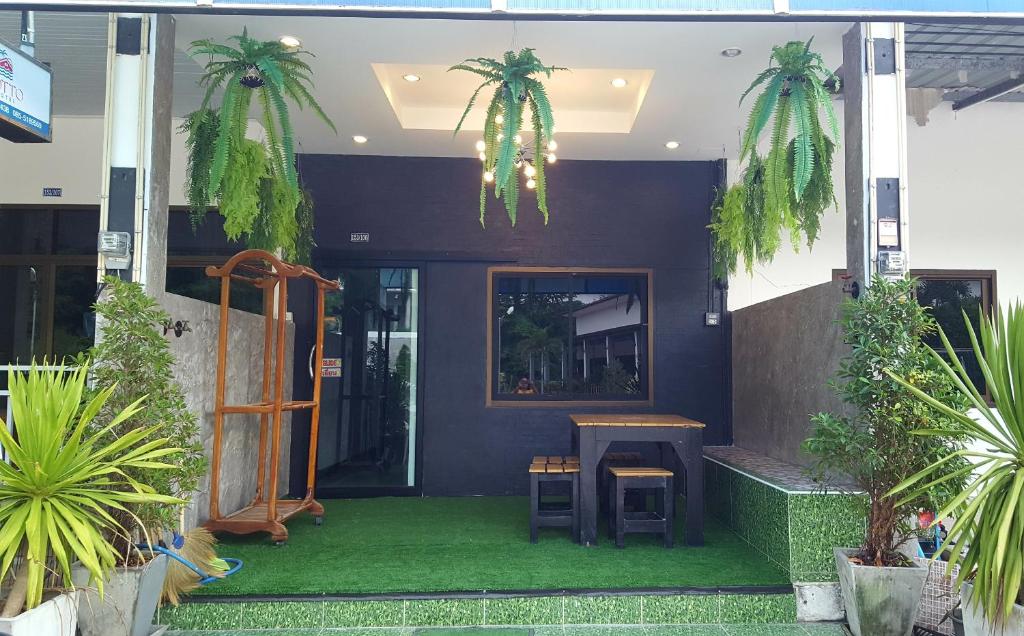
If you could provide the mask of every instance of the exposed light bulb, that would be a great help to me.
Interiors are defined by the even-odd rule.
[[[484,152],[480,152],[478,156],[481,161],[486,161],[486,153]]]
[[[360,144],[365,144],[368,140],[368,138],[362,135],[354,135],[352,138],[355,143]]]
[[[484,141],[482,140],[478,140],[475,145],[475,147],[478,152],[482,152],[486,150],[486,145]]]
[[[547,161],[552,164],[556,162],[557,160],[557,156],[553,153],[549,153],[547,156]]]
[[[526,181],[526,187],[529,189],[535,189],[536,185],[536,181],[531,178]]]
[[[611,85],[615,88],[624,88],[628,83],[626,79],[622,78],[616,78],[611,80]]]
[[[402,76],[405,81],[412,83],[420,81],[421,77],[418,75],[410,73],[411,74],[406,74]]]
[[[548,142],[547,147],[550,151],[554,151],[558,149],[558,144],[556,140],[552,139]]]
[[[494,176],[493,172],[489,171],[484,171],[483,176],[484,181],[489,183],[493,181],[494,180]]]
[[[533,165],[528,163],[524,169],[525,176],[533,178],[536,174],[536,169]]]
[[[679,143],[678,141],[669,141],[665,143],[665,147],[670,150],[674,150],[678,148],[680,144]]]
[[[289,49],[298,49],[301,45],[301,41],[297,37],[289,35],[284,35],[279,38],[279,42],[285,47]]]
[[[503,124],[504,120],[503,114],[499,113],[495,116],[494,121],[495,123],[501,125],[499,124]]]

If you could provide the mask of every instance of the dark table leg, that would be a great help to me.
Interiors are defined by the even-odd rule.
[[[581,545],[597,545],[598,499],[596,472],[598,464],[610,442],[597,440],[595,427],[578,427],[578,439],[580,459],[580,513]]]
[[[703,460],[702,451],[702,431],[696,429],[686,430],[685,441],[673,442],[672,445],[683,464],[685,473],[686,507],[685,530],[685,541],[687,545],[699,546],[704,544],[703,536],[704,490]]]

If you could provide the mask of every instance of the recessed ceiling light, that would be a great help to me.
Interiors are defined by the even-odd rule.
[[[406,74],[402,76],[404,80],[411,83],[420,81],[421,77],[418,75],[409,73],[411,74]]]
[[[616,88],[624,88],[628,83],[626,79],[622,78],[616,78],[611,80],[611,85]]]
[[[740,56],[743,52],[741,48],[737,47],[727,47],[722,50],[721,53],[722,56],[728,58],[734,58]]]
[[[354,135],[352,138],[355,143],[360,144],[365,144],[368,140],[369,139],[365,136],[361,135]]]
[[[665,143],[665,147],[670,150],[674,150],[678,148],[680,144],[679,143],[678,141],[669,141]]]
[[[297,37],[289,35],[284,35],[279,38],[279,42],[283,45],[288,48],[299,48],[301,45],[301,41]]]

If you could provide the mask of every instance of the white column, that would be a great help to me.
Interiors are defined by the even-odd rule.
[[[174,21],[172,17],[118,12],[109,16],[107,70],[100,222],[101,231],[127,232],[131,238],[131,259],[128,269],[121,270],[120,276],[154,287],[156,292],[162,291],[165,278],[167,213],[171,131],[170,108],[173,86],[173,53]],[[108,273],[110,264],[101,253],[98,264],[98,279]]]
[[[908,196],[904,25],[900,23],[858,23],[844,35],[843,87],[845,127],[847,231],[847,269],[853,283],[861,290],[869,283],[872,274],[877,273],[894,278],[903,276],[909,269],[909,215]]]

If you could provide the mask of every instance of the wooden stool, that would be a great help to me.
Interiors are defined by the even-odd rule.
[[[543,527],[570,527],[573,541],[578,543],[580,534],[579,527],[579,457],[543,456],[535,456],[529,468],[531,501],[530,499],[530,543],[538,543],[538,528]],[[549,508],[542,506],[541,483],[568,482],[570,486],[570,498],[568,506]]]
[[[609,500],[611,507],[609,515],[609,537],[614,537],[617,548],[624,548],[624,534],[629,533],[663,533],[665,548],[673,548],[673,513],[674,503],[673,472],[662,468],[638,467],[611,467],[609,471]],[[660,497],[655,498],[656,503],[654,512],[642,510],[631,512],[625,512],[625,492],[630,489],[653,489],[660,490]]]
[[[597,477],[600,511],[605,512],[609,510],[608,488],[609,478],[608,470],[612,467],[638,467],[643,465],[643,458],[640,452],[606,452],[598,463],[598,473]],[[627,502],[633,508],[638,507],[644,499],[636,493],[632,493]]]

